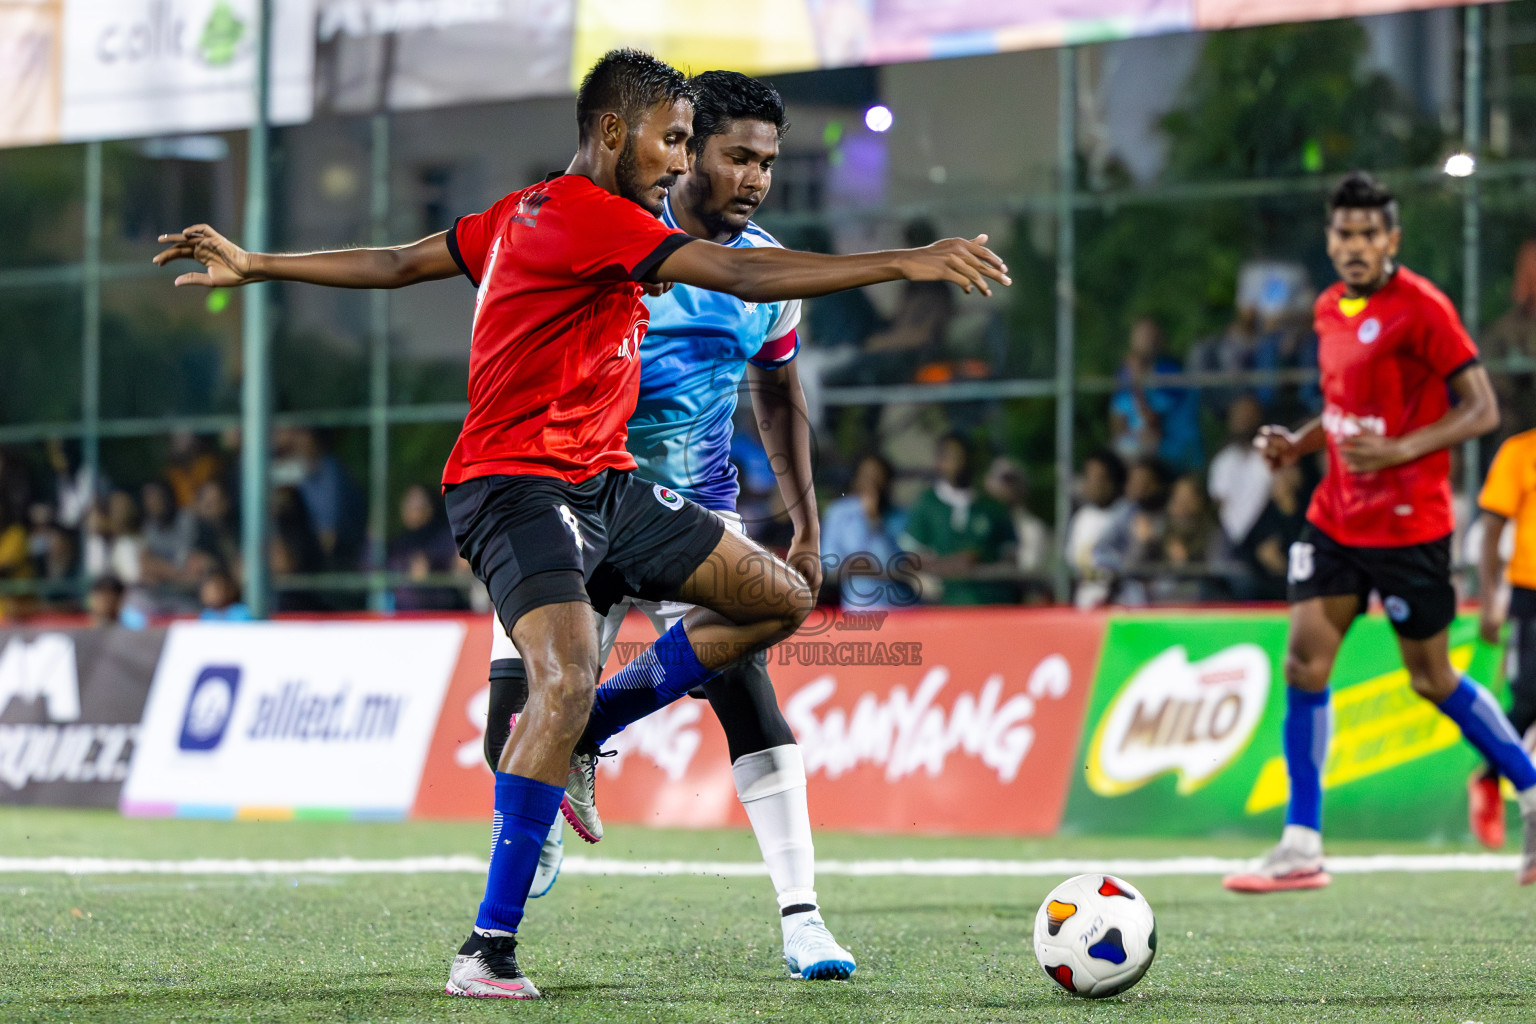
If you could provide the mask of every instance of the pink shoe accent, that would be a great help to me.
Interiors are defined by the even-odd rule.
[[[466,990],[456,988],[451,983],[444,988],[447,995],[475,998],[504,998],[526,1000],[531,1000],[536,998],[524,990],[524,986],[520,983],[511,983],[499,982],[489,979],[480,979],[480,983],[508,989],[505,993],[472,993]]]
[[[601,837],[593,836],[583,825],[571,807],[568,799],[562,797],[561,810],[563,815],[572,828],[581,839],[590,844],[595,844],[601,841]]]
[[[1331,884],[1331,876],[1322,870],[1276,877],[1253,873],[1243,873],[1226,876],[1221,883],[1229,891],[1252,894],[1319,889]]]

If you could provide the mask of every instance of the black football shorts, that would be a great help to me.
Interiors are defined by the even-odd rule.
[[[1292,604],[1318,597],[1353,595],[1359,600],[1359,611],[1365,611],[1372,591],[1379,593],[1388,619],[1399,636],[1415,640],[1426,640],[1447,628],[1455,617],[1456,595],[1451,580],[1449,536],[1421,544],[1393,547],[1365,547],[1340,544],[1309,522],[1289,551],[1288,600]]]
[[[499,475],[473,479],[446,488],[445,504],[458,549],[487,590],[508,633],[525,613],[545,605],[577,601],[589,603],[602,615],[622,596],[668,601],[717,546],[725,529],[722,519],[673,491],[626,471],[608,469],[579,484],[537,475]]]

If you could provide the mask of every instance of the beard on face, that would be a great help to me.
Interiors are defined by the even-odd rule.
[[[659,215],[663,209],[660,201],[652,200],[648,194],[653,187],[660,186],[670,188],[676,179],[671,175],[666,175],[656,181],[644,182],[639,169],[634,144],[634,132],[629,132],[620,153],[616,167],[616,182],[619,195],[643,207],[652,214]]]

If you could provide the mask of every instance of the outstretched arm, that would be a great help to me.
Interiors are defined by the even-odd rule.
[[[795,362],[770,370],[754,366],[748,368],[754,409],[758,422],[760,438],[773,470],[788,514],[793,525],[793,537],[785,560],[803,575],[814,593],[821,586],[820,535],[819,517],[812,478],[811,442],[809,417]]]
[[[1012,284],[1003,261],[986,247],[986,234],[971,240],[948,238],[922,248],[846,255],[829,255],[774,248],[735,248],[697,240],[678,249],[660,263],[649,279],[659,282],[677,282],[732,295],[747,301],[765,302],[816,297],[848,289],[895,280],[950,281],[969,293],[974,289],[991,296],[990,282]]]
[[[233,287],[264,280],[284,280],[347,288],[396,288],[424,281],[450,278],[461,273],[449,250],[445,231],[398,247],[350,249],[302,254],[253,253],[245,251],[206,224],[198,224],[176,234],[161,235],[159,241],[170,246],[155,256],[152,262],[162,266],[185,257],[206,265],[207,271],[184,273],[176,278],[175,286]]]

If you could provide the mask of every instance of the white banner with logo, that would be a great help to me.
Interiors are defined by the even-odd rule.
[[[254,0],[65,0],[62,68],[61,135],[64,141],[171,134],[247,127],[254,119],[258,1]],[[270,118],[280,125],[309,120],[313,105],[315,0],[272,0]]]
[[[313,815],[401,818],[410,810],[450,678],[463,642],[465,626],[459,621],[399,623],[342,623],[178,624],[170,630],[146,706],[136,757],[121,799],[126,815],[219,817]]]

